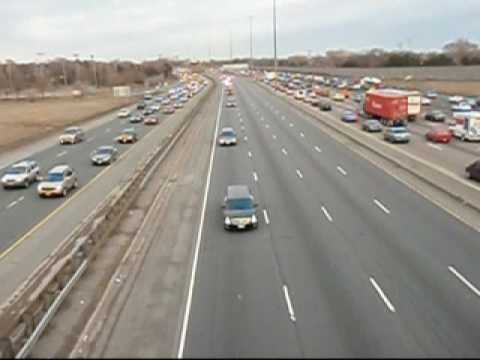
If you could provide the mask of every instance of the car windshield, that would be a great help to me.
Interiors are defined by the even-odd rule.
[[[245,210],[252,209],[253,207],[253,202],[251,199],[247,198],[242,198],[240,199],[232,199],[227,201],[227,209],[232,210]]]
[[[66,129],[65,132],[65,134],[68,134],[73,135],[78,133],[80,131],[77,129]]]
[[[221,135],[221,136],[226,137],[234,137],[236,136],[235,132],[231,131],[223,131]]]
[[[109,154],[113,153],[113,149],[111,148],[100,148],[96,150],[96,154]]]
[[[16,166],[11,168],[6,171],[6,174],[13,175],[26,173],[27,169],[26,167],[20,166]]]
[[[390,129],[391,132],[396,133],[405,133],[409,131],[405,128],[399,127],[396,128],[394,127]]]
[[[64,177],[63,173],[48,173],[47,177],[47,181],[52,182],[58,182],[63,181]]]

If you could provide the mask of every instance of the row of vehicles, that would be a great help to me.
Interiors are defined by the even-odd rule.
[[[46,197],[67,196],[69,192],[78,187],[79,183],[77,171],[67,164],[58,164],[53,167],[47,172],[46,176],[42,176],[40,166],[35,160],[27,159],[14,164],[7,168],[0,180],[1,184],[4,189],[24,188],[29,188],[32,184],[37,183],[37,192],[40,197]],[[160,97],[150,100],[146,97],[144,102],[138,104],[137,109],[144,110],[148,107],[154,111],[147,116],[141,113],[136,113],[129,109],[122,109],[117,113],[118,118],[124,119],[127,118],[130,123],[139,123],[143,122],[144,125],[155,125],[159,123],[158,117],[150,116],[161,108],[150,105],[152,101],[165,101],[165,98],[160,99]],[[114,145],[101,145],[90,153],[90,161],[93,166],[102,166],[109,165],[116,161],[119,157],[120,152]],[[59,138],[59,145],[73,145],[81,143],[85,141],[86,137],[84,130],[80,127],[76,126],[72,126],[66,128]],[[114,138],[114,141],[120,144],[131,144],[137,142],[139,139],[138,133],[134,127],[129,127],[121,130],[120,134]],[[182,103],[187,102],[189,98],[187,95],[186,101],[182,101],[185,94],[183,87],[178,87],[175,92],[176,99]],[[203,85],[199,85],[197,92],[203,88]]]
[[[422,112],[422,105],[430,106],[432,101],[440,96],[432,90],[423,95],[418,91],[414,91],[374,87],[362,93],[359,91],[350,96],[353,101],[360,104],[360,109],[356,111],[348,110],[342,113],[341,118],[342,122],[353,123],[360,122],[360,128],[367,132],[383,132],[383,140],[393,143],[409,143],[412,137],[408,123],[417,119]],[[446,123],[447,126],[433,127],[426,132],[425,139],[431,142],[448,143],[454,138],[464,141],[480,141],[480,111],[455,111],[450,118],[440,110],[436,109],[424,113],[424,119],[431,122]],[[296,86],[301,88],[295,92],[286,90],[275,81],[269,81],[270,86],[279,91],[287,94],[298,100],[316,106],[325,111],[331,110],[331,105],[325,104],[326,100],[315,98],[319,93],[321,97],[327,97],[330,92],[324,89],[318,90],[319,86],[309,84],[304,81],[296,81]],[[479,167],[480,160],[466,167],[466,171],[469,177],[480,180]],[[447,98],[451,104],[461,103],[465,98],[458,96]],[[471,109],[480,106],[470,98]]]

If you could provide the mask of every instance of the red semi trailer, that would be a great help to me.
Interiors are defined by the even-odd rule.
[[[379,89],[366,92],[364,107],[364,112],[370,116],[380,119],[383,124],[389,126],[403,126],[406,124],[408,116],[408,96],[404,93],[393,90],[388,90]]]

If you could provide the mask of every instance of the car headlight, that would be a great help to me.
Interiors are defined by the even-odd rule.
[[[231,225],[231,221],[230,217],[226,216],[228,217],[225,217],[225,225]]]
[[[255,224],[258,222],[257,218],[255,214],[253,214],[251,220],[252,223]]]

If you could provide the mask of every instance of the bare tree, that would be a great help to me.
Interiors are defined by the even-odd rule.
[[[444,46],[443,49],[447,54],[449,54],[456,64],[459,65],[465,64],[470,56],[475,56],[479,49],[478,45],[463,38],[459,39],[449,43]]]

